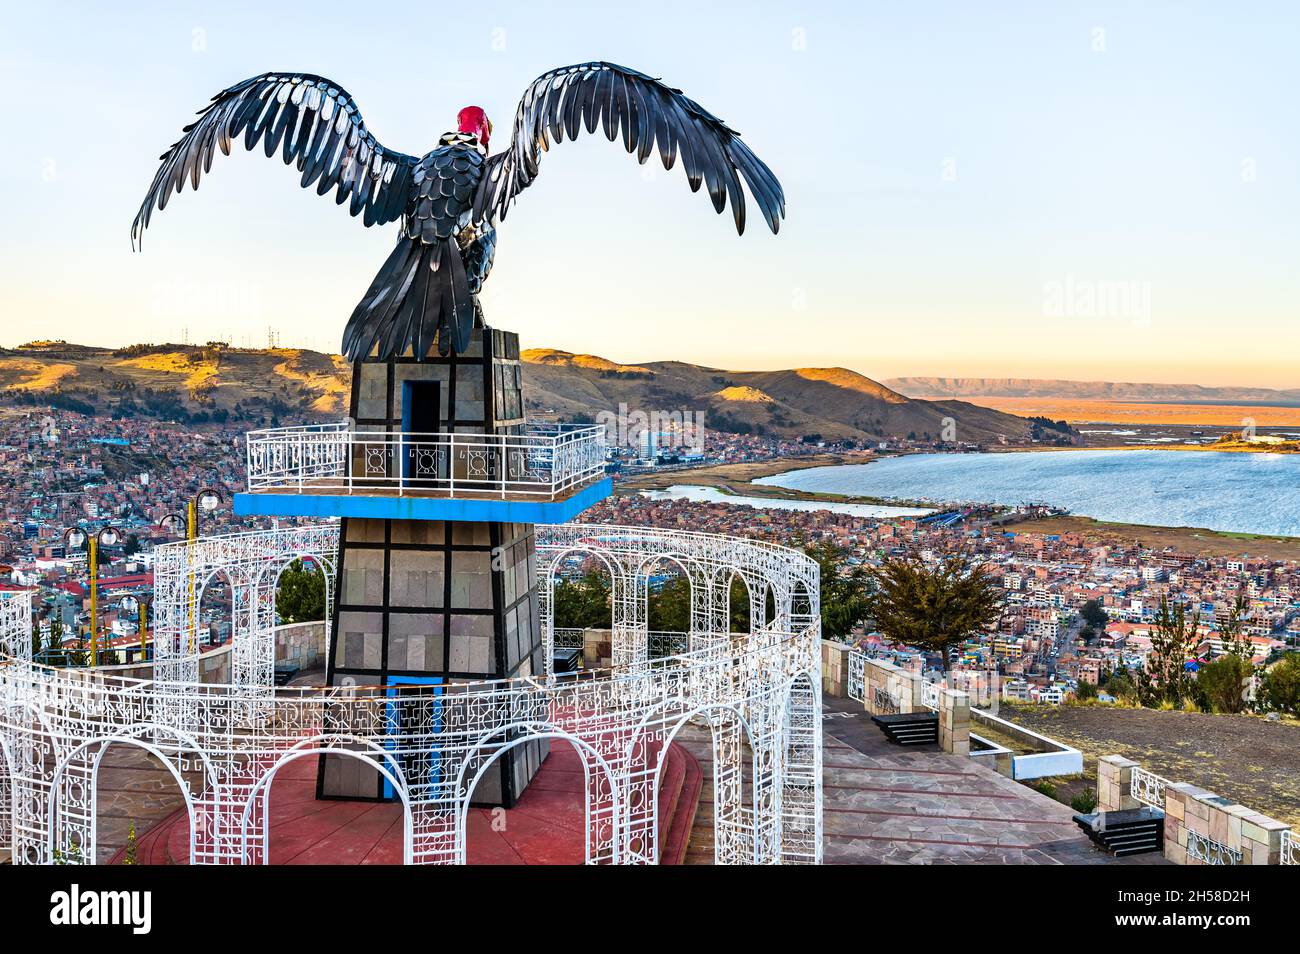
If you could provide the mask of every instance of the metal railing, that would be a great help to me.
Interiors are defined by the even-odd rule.
[[[555,649],[583,649],[585,629],[579,628],[556,627],[552,631]]]
[[[248,490],[335,491],[351,494],[380,491],[425,496],[557,499],[603,476],[605,465],[604,429],[600,426],[532,425],[525,434],[415,433],[357,430],[345,423],[257,430],[247,433]]]
[[[1163,811],[1165,806],[1165,787],[1170,784],[1168,780],[1155,774],[1136,767],[1132,769],[1130,785],[1130,796],[1144,804]]]
[[[1281,837],[1281,849],[1279,863],[1283,865],[1293,865],[1300,866],[1300,839],[1292,829],[1283,830]]]
[[[865,689],[866,681],[865,677],[866,655],[859,650],[855,649],[849,652],[846,692],[847,697],[865,704]]]
[[[647,635],[648,643],[648,658],[654,659],[680,655],[689,651],[690,645],[690,639],[688,633],[669,631],[649,631]]]
[[[647,631],[647,656],[652,659],[681,655],[690,651],[690,637],[688,633],[673,631]],[[555,649],[584,649],[586,628],[557,627],[552,630]],[[605,633],[612,632],[606,628]]]
[[[924,707],[937,712],[940,706],[940,691],[944,686],[936,682],[928,682],[923,685],[921,702]]]
[[[1230,848],[1188,827],[1186,831],[1187,839],[1187,857],[1201,862],[1207,865],[1242,865],[1244,856],[1242,850]]]

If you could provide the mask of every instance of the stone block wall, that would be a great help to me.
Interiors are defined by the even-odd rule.
[[[1289,826],[1199,787],[1186,783],[1170,783],[1165,790],[1164,857],[1177,864],[1202,865],[1217,863],[1255,865],[1280,863],[1282,834]]]
[[[887,714],[887,709],[874,705],[878,690],[885,693],[898,704],[898,712],[904,713],[923,711],[922,696],[923,682],[919,675],[884,661],[868,659],[866,663],[864,674],[864,705],[867,711],[873,714]]]
[[[968,693],[950,688],[942,688],[939,695],[939,740],[941,749],[945,752],[966,756],[970,755],[970,725],[971,719]]]
[[[1098,811],[1115,811],[1133,809],[1141,807],[1141,803],[1130,795],[1133,769],[1139,766],[1138,762],[1116,755],[1103,757],[1098,760],[1097,779]]]
[[[275,634],[275,665],[293,666],[301,671],[324,665],[326,660],[325,629],[322,621],[283,625],[277,628]]]
[[[843,698],[847,696],[848,670],[849,654],[852,648],[849,644],[836,641],[823,639],[821,643],[822,649],[822,691],[825,696]]]

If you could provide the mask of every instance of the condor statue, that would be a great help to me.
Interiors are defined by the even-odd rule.
[[[549,71],[530,84],[519,103],[511,137],[503,153],[488,155],[492,125],[482,108],[470,105],[459,111],[457,129],[442,136],[436,149],[418,158],[382,146],[367,128],[353,99],[333,81],[311,74],[266,73],[219,92],[165,154],[132,227],[133,244],[140,240],[155,208],[161,210],[187,180],[197,189],[201,173],[209,171],[217,147],[226,155],[241,136],[250,151],[262,142],[267,158],[278,153],[301,172],[300,186],[333,195],[367,226],[402,220],[399,241],[351,316],[344,333],[343,350],[350,361],[372,356],[383,361],[410,349],[418,361],[436,343],[441,354],[465,350],[474,327],[484,324],[477,296],[492,267],[498,221],[503,221],[514,198],[537,178],[542,153],[553,144],[601,129],[644,164],[656,149],[666,170],[672,168],[680,154],[692,192],[704,185],[718,214],[730,203],[737,231],[743,233],[747,217],[742,178],[774,234],[784,214],[784,193],[776,177],[731,128],[680,92],[643,73],[605,62],[593,62]]]

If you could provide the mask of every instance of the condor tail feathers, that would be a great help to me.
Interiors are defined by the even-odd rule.
[[[351,362],[373,355],[381,361],[410,352],[418,360],[426,357],[436,341],[440,354],[467,349],[474,324],[475,309],[462,257],[453,237],[428,245],[402,237],[349,319],[343,338],[343,353]]]

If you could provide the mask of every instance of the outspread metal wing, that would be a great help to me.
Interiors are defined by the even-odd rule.
[[[621,140],[624,148],[644,164],[657,147],[664,169],[671,169],[680,154],[692,192],[705,185],[716,211],[722,214],[729,199],[738,233],[744,233],[745,200],[741,185],[742,177],[772,232],[777,232],[785,210],[782,186],[768,167],[752,152],[735,131],[677,90],[648,75],[609,63],[595,62],[551,70],[529,85],[518,106],[511,140],[506,150],[490,159],[475,197],[475,221],[503,219],[515,197],[536,179],[541,156],[552,144],[575,138],[584,127],[589,134],[601,128],[610,141]]]
[[[196,190],[202,173],[209,172],[216,149],[229,156],[232,144],[242,136],[249,151],[262,140],[267,158],[279,151],[285,164],[296,163],[304,189],[314,185],[320,196],[334,188],[337,205],[349,200],[351,216],[363,214],[366,227],[400,218],[406,208],[412,172],[418,159],[385,149],[367,129],[353,99],[341,87],[324,77],[303,73],[268,73],[244,81],[217,94],[199,113],[199,118],[184,128],[184,136],[160,157],[162,162],[131,228],[133,246],[140,241],[155,208],[163,210],[173,192],[180,193],[187,179]]]

